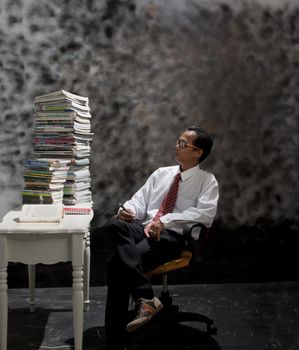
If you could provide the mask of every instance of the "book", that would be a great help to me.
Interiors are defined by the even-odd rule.
[[[23,204],[19,220],[20,222],[35,223],[59,223],[62,219],[64,212],[62,204]]]
[[[64,90],[61,90],[47,94],[41,95],[36,97],[34,101],[36,103],[41,102],[52,101],[63,100],[66,98],[68,98],[79,103],[86,104],[88,104],[89,100],[88,97],[85,97],[81,96],[68,92]]]
[[[91,208],[80,208],[68,207],[64,207],[64,211],[65,215],[90,215],[91,211]]]
[[[68,170],[67,169],[66,165],[70,162],[59,160],[35,159],[28,159],[26,160],[25,161],[25,167],[31,167],[46,168],[49,170],[59,169],[63,168],[64,170]]]
[[[68,101],[64,100],[62,101],[58,101],[54,103],[35,103],[35,111],[36,113],[46,111],[51,111],[56,112],[60,111],[71,112],[79,111],[84,112],[86,113],[90,111],[90,107],[89,106],[85,106],[72,101]]]

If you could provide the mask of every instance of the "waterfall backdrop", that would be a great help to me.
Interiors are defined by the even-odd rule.
[[[216,220],[223,228],[265,224],[274,225],[298,220],[299,207],[298,196],[299,146],[298,133],[299,5],[297,1],[234,0],[79,0],[52,1],[38,0],[1,0],[0,5],[0,87],[1,91],[0,140],[0,216],[21,203],[24,163],[33,154],[33,97],[62,89],[77,94],[90,97],[93,136],[91,158],[92,189],[95,214],[101,224],[116,211],[118,203],[130,197],[157,167],[175,164],[174,147],[176,138],[186,126],[198,124],[212,131],[216,140],[212,154],[201,166],[215,174],[220,185],[220,201]]]

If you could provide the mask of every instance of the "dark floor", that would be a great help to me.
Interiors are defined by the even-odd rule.
[[[130,349],[139,350],[161,349],[174,350],[192,349],[253,350],[266,350],[271,349],[292,350],[299,349],[299,282],[277,282],[273,283],[206,284],[170,286],[175,304],[179,305],[182,311],[201,312],[213,318],[218,328],[218,335],[209,336],[204,333],[205,327],[194,322],[168,326],[157,316],[152,323],[134,335]],[[26,302],[28,291],[23,289],[9,289],[8,350],[49,349],[71,349],[73,341],[71,288],[40,288],[36,289],[37,299],[37,309],[35,313],[29,313]],[[103,322],[105,303],[106,287],[91,287],[91,306],[89,311],[84,313],[84,344],[83,349],[94,349],[101,350],[103,346]],[[158,295],[161,288],[155,287]],[[165,331],[163,337],[161,330]]]

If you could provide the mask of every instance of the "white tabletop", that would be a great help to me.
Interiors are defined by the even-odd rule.
[[[88,215],[64,215],[60,223],[28,223],[20,222],[19,220],[21,209],[13,210],[7,213],[3,218],[2,222],[0,222],[0,234],[3,233],[7,234],[12,233],[44,233],[42,234],[51,233],[61,233],[59,232],[68,233],[84,233],[89,229],[89,225],[91,220],[93,216],[93,211]]]

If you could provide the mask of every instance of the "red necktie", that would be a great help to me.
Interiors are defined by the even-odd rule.
[[[164,198],[162,203],[158,211],[153,219],[144,229],[146,236],[149,236],[148,232],[153,222],[157,221],[160,217],[164,215],[173,211],[176,202],[179,184],[179,182],[181,179],[181,174],[179,173],[175,175],[172,183],[165,197]]]

